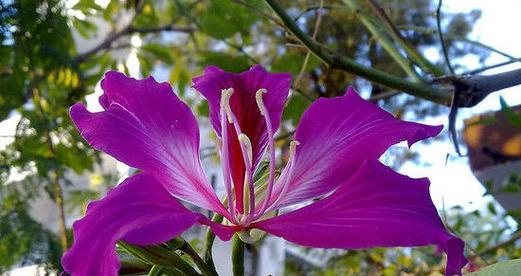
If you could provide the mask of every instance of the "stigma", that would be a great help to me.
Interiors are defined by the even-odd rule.
[[[222,92],[220,103],[220,108],[225,111],[227,119],[229,124],[232,124],[233,122],[232,115],[232,111],[230,105],[230,99],[232,95],[234,92],[233,88],[229,88],[227,89],[223,89]]]

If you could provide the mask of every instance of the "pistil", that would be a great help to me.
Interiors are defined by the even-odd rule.
[[[231,116],[228,115],[231,111],[229,103],[229,99],[233,93],[233,89],[226,89],[222,91],[220,104],[221,128],[221,134],[222,144],[221,151],[223,175],[225,187],[228,199],[228,209],[229,207],[232,222],[235,224],[237,223],[236,210],[232,194],[231,174],[229,158],[228,131],[228,124],[231,123]]]
[[[249,205],[243,206],[244,211],[242,215],[240,213],[236,223],[244,224],[248,221],[250,216],[254,214],[255,210],[255,199],[252,169],[253,163],[253,150],[251,142],[247,135],[242,132],[238,121],[229,104],[229,99],[233,92],[233,88],[230,88],[223,91],[222,97],[227,97],[226,101],[221,101],[221,109],[225,112],[228,123],[233,124],[241,150],[245,169],[245,173],[243,185],[243,203],[247,203]],[[225,120],[224,115],[221,115],[223,120]],[[229,168],[229,164],[227,164],[228,170]],[[229,157],[226,161],[229,162]]]

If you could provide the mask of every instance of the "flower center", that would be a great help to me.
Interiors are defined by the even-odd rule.
[[[246,134],[242,132],[238,121],[230,106],[230,99],[234,92],[233,88],[230,88],[222,90],[220,106],[221,124],[221,135],[222,141],[221,152],[222,164],[224,179],[228,200],[228,206],[231,215],[232,223],[243,226],[247,226],[262,216],[273,202],[271,198],[275,179],[275,150],[274,133],[271,119],[268,111],[262,96],[269,92],[267,89],[261,88],[255,94],[255,100],[259,111],[265,122],[268,139],[267,151],[269,162],[269,172],[265,185],[258,185],[259,189],[255,192],[255,187],[253,179],[253,147],[250,139]],[[243,184],[241,183],[243,192],[242,197],[243,207],[241,212],[238,211],[237,205],[237,198],[234,197],[230,167],[230,159],[228,137],[228,124],[232,124],[235,130],[235,134],[239,143],[243,159],[245,171]],[[290,144],[290,161],[295,153],[296,146],[300,143],[293,141]],[[263,194],[263,201],[256,202],[256,194]]]

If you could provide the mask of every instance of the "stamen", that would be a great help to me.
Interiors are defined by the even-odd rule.
[[[288,163],[292,161],[293,161],[294,157],[296,153],[296,148],[299,144],[300,146],[300,142],[296,140],[294,140],[290,142],[290,146],[289,153]]]
[[[264,106],[262,95],[265,93],[267,93],[267,89],[262,88],[257,91],[255,96],[257,105],[262,116],[266,116],[267,112],[265,105]]]
[[[266,107],[263,101],[263,94],[268,92],[266,89],[262,88],[257,91],[255,96],[257,105],[261,114],[265,121],[268,137],[269,166],[269,174],[267,188],[267,193],[263,203],[262,207],[258,213],[253,216],[253,220],[261,217],[266,210],[268,206],[270,200],[273,187],[275,179],[275,157],[274,134],[273,129],[270,117]]]
[[[244,213],[246,217],[244,221],[249,221],[250,215],[249,217],[250,212],[253,215],[255,211],[255,199],[253,178],[252,167],[253,159],[252,145],[250,140],[241,130],[239,123],[237,119],[231,110],[229,114],[232,120],[237,136],[240,145],[244,163],[245,167],[245,172],[243,188],[243,199],[246,195],[248,199],[247,201],[243,200],[243,208],[245,211]],[[244,206],[246,202],[249,206]]]
[[[249,161],[251,167],[253,160],[253,158],[252,145],[250,140],[246,134],[242,133],[238,136],[239,141],[243,144],[247,152],[248,158],[250,162]]]
[[[227,89],[223,89],[221,94],[221,98],[220,105],[221,113],[224,110],[227,117],[228,123],[232,124],[232,113],[229,101],[234,91],[233,88],[229,88]]]
[[[299,141],[295,140],[294,140],[290,142],[289,155],[288,162],[284,171],[289,173],[290,175],[287,176],[286,179],[291,179],[293,171],[292,167],[294,164],[295,160],[296,148],[301,143]],[[269,208],[265,208],[268,209],[263,211],[266,212],[272,211],[271,208],[272,206],[276,205],[279,200],[280,200],[281,196],[285,194],[288,188],[288,183],[281,183],[283,186],[282,190],[279,194],[278,198],[271,204]]]
[[[245,164],[245,170],[246,170],[244,178],[244,182],[243,187],[244,187],[243,192],[244,214],[248,214],[250,211],[254,211],[253,209],[255,201],[252,197],[252,193],[254,193],[254,187],[249,183],[253,181],[251,174],[251,169],[253,165],[253,151],[251,142],[247,135],[243,133],[238,135],[238,139],[241,144],[241,149],[246,152],[248,160],[244,160],[249,164]]]
[[[230,167],[228,137],[228,128],[227,124],[231,119],[228,115],[227,109],[229,109],[229,99],[232,93],[233,93],[233,89],[227,89],[222,91],[220,110],[221,120],[221,138],[222,145],[221,149],[222,165],[224,181],[226,191],[228,200],[228,209],[229,207],[232,222],[235,224],[237,223],[236,212],[236,206],[235,206],[232,194],[231,172]]]

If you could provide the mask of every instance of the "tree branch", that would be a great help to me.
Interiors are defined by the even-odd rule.
[[[360,20],[371,34],[372,34],[374,39],[378,41],[383,48],[391,57],[402,69],[407,75],[416,81],[421,81],[422,79],[420,75],[415,71],[410,60],[401,53],[394,44],[389,35],[390,32],[384,30],[380,27],[383,22],[376,22],[376,20],[364,10],[362,6],[358,4],[358,1],[354,0],[343,0],[347,5],[353,9]]]
[[[487,96],[492,93],[503,89],[519,85],[521,84],[521,69],[514,70],[492,75],[483,75],[473,76],[466,78],[456,78],[451,82],[458,91],[459,89],[459,94],[455,101],[456,107],[470,107],[474,106],[483,100]]]
[[[425,70],[430,72],[437,76],[445,75],[444,74],[443,70],[439,68],[428,60],[422,55],[418,51],[411,43],[405,39],[389,17],[382,7],[381,7],[373,0],[366,0],[366,1],[373,12],[387,28],[389,34],[406,52],[409,57],[419,66]]]
[[[74,60],[79,63],[86,61],[89,58],[97,53],[102,50],[109,49],[114,42],[120,38],[127,35],[135,33],[143,34],[147,34],[158,33],[166,31],[171,32],[176,32],[191,33],[195,31],[195,29],[191,27],[187,26],[183,27],[176,27],[173,23],[162,26],[154,27],[149,27],[139,28],[133,27],[131,22],[128,26],[117,32],[109,36],[103,41],[98,45],[91,49],[75,57]]]
[[[521,239],[521,231],[517,231],[519,232],[514,233],[509,239],[503,242],[497,244],[488,248],[486,248],[478,252],[471,256],[469,256],[469,260],[471,260],[486,254],[491,253],[501,248],[511,244],[515,242],[520,239]]]
[[[514,59],[500,63],[494,65],[488,66],[470,71],[463,74],[464,75],[474,75],[488,70],[504,66],[512,64],[512,63],[521,62],[521,58],[516,58]]]
[[[402,78],[391,75],[383,71],[364,66],[352,59],[328,52],[319,46],[313,39],[303,32],[278,3],[276,0],[264,0],[278,15],[290,31],[312,52],[331,68],[343,70],[357,75],[373,82],[379,83],[388,87],[405,92],[414,96],[428,100],[433,102],[447,105],[450,101],[451,97],[450,91],[437,88],[431,86],[423,83],[417,83],[408,81]]]
[[[436,19],[437,23],[438,33],[442,48],[445,60],[448,68],[452,75],[454,75],[454,70],[452,66],[449,58],[447,49],[443,35],[443,33],[441,27],[441,11],[443,0],[439,0],[438,5],[436,12]]]

